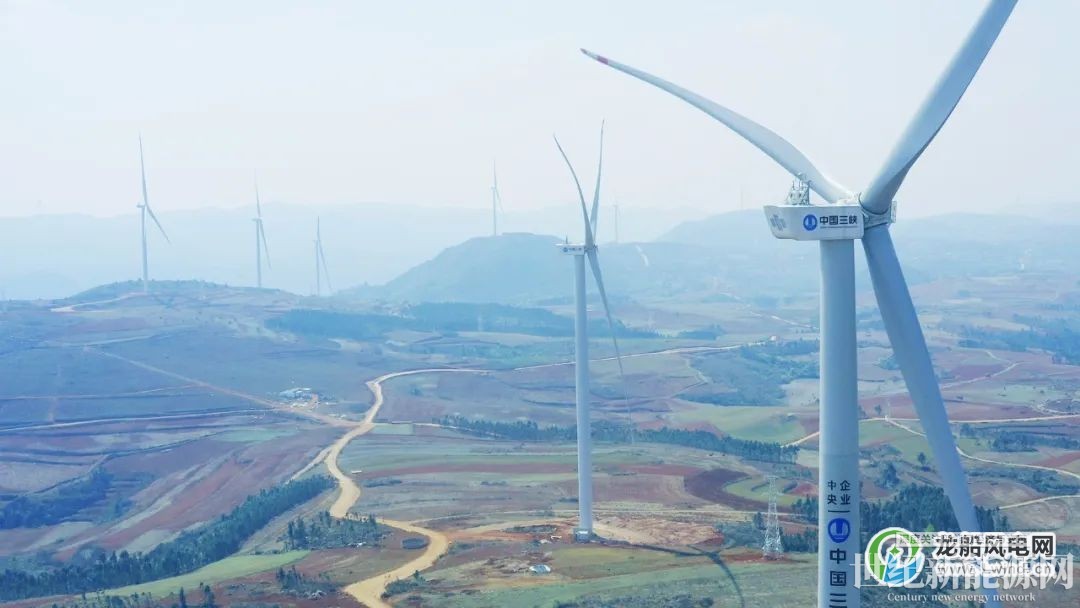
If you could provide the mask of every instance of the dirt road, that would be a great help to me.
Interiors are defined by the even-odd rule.
[[[1046,471],[1073,477],[1080,480],[1080,474],[1064,469],[1024,463],[1000,461],[975,456],[966,452],[957,445],[957,451],[960,456],[976,461],[989,464]],[[1078,498],[1080,495],[1054,495],[1003,506],[999,507],[1004,510],[1027,505],[1039,503],[1054,499]],[[925,434],[905,426],[889,419],[890,424],[918,436],[925,437]]]
[[[332,444],[325,453],[321,453],[304,470],[308,469],[324,458],[328,469],[339,485],[340,493],[328,512],[334,518],[346,518],[351,508],[360,500],[361,489],[350,476],[342,472],[338,463],[341,452],[353,439],[369,432],[375,427],[375,419],[385,400],[382,385],[385,381],[402,376],[429,373],[482,373],[482,370],[434,368],[388,373],[366,383],[375,398],[364,419]],[[397,520],[379,519],[382,524],[396,528],[411,534],[425,536],[430,542],[418,557],[395,569],[347,586],[344,591],[358,601],[370,608],[390,608],[389,604],[380,597],[390,582],[407,577],[431,567],[449,548],[449,539],[439,532]]]

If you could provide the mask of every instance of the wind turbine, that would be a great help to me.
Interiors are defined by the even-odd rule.
[[[945,491],[963,531],[979,531],[979,526],[926,343],[888,229],[894,218],[894,197],[905,176],[951,114],[982,63],[1015,5],[1015,0],[992,0],[920,107],[877,175],[863,192],[854,194],[823,174],[803,153],[773,131],[697,94],[655,76],[582,49],[587,56],[677,96],[716,119],[760,149],[830,204],[823,206],[774,207],[770,223],[776,237],[821,241],[821,386],[820,487],[834,498],[838,492],[827,490],[847,480],[850,487],[848,513],[824,498],[819,500],[818,607],[860,605],[853,564],[859,551],[858,415],[856,361],[853,239],[861,237],[879,309],[890,341],[937,464]],[[833,226],[832,217],[843,217],[847,209],[848,226]],[[997,595],[990,589],[990,604],[998,605]],[[802,219],[790,227],[784,216]],[[817,213],[829,219],[823,226]]]
[[[258,185],[256,176],[254,183],[257,215],[253,220],[255,228],[255,245],[256,277],[256,286],[261,289],[263,285],[262,278],[262,256],[265,251],[267,269],[271,268],[270,257],[261,214],[261,203]]]
[[[614,232],[614,241],[617,245],[619,242],[619,203],[616,201],[613,206]]]
[[[498,236],[498,213],[503,210],[501,199],[501,195],[498,188],[497,173],[495,162],[493,160],[493,182],[491,187],[492,197],[492,211],[493,231],[492,236]]]
[[[584,244],[560,244],[563,253],[574,257],[575,271],[575,390],[577,425],[578,492],[579,506],[579,525],[574,531],[575,540],[588,541],[593,537],[591,441],[591,430],[589,396],[589,366],[586,297],[586,258],[589,265],[602,301],[612,340],[621,377],[624,373],[615,332],[615,328],[602,277],[595,237],[598,217],[603,145],[603,124],[600,136],[600,156],[591,213],[587,208],[580,182],[573,167],[556,137],[555,143],[573,178],[579,197],[584,224]]]
[[[149,288],[148,283],[149,279],[146,219],[148,214],[167,242],[172,244],[158,219],[149,205],[142,138],[139,134],[139,149],[141,176],[142,202],[136,206],[140,209],[142,269],[142,288],[144,293],[148,293]]]
[[[316,238],[314,242],[315,269],[316,283],[316,296],[321,296],[322,277],[325,274],[328,289],[332,290],[321,239],[321,228],[320,219],[317,217],[316,234]]]

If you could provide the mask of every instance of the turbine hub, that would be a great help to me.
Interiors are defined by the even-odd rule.
[[[894,223],[896,219],[896,212],[897,204],[894,199],[883,213],[874,213],[863,207],[864,225],[866,229],[877,226]],[[861,205],[861,193],[852,198]]]

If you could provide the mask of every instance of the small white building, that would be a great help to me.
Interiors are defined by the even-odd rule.
[[[545,564],[537,564],[530,567],[529,571],[535,574],[547,574],[551,572],[551,568]]]

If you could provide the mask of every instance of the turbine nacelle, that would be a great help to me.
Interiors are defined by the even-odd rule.
[[[865,224],[862,207],[856,204],[820,205],[785,205],[764,205],[764,212],[774,237],[800,241],[858,239],[862,238]]]
[[[590,250],[596,250],[596,246],[594,245],[590,247],[584,244],[579,244],[559,243],[558,247],[562,253],[574,256],[586,256]]]

